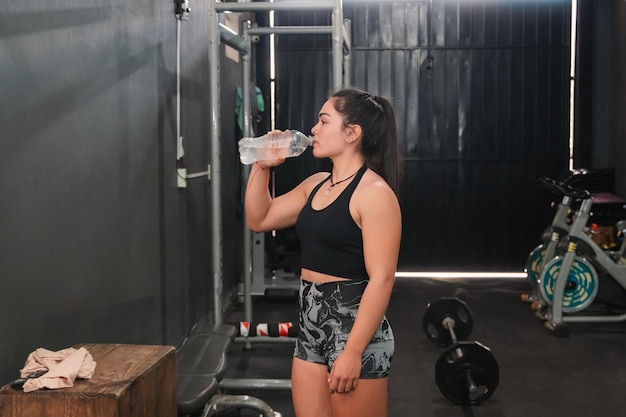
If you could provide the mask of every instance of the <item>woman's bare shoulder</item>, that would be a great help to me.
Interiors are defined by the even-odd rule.
[[[351,211],[357,224],[361,227],[365,227],[366,222],[368,225],[377,224],[397,224],[401,218],[401,214],[399,202],[396,195],[391,188],[381,176],[370,170],[368,170],[357,187],[351,201]]]
[[[382,177],[378,174],[370,169],[368,169],[363,176],[357,188],[357,191],[366,198],[383,197],[389,196],[390,194],[395,196],[392,189]]]
[[[362,214],[367,212],[378,213],[392,211],[397,211],[399,207],[399,202],[395,193],[383,178],[372,170],[368,169],[364,175],[354,194],[356,206],[357,210]]]

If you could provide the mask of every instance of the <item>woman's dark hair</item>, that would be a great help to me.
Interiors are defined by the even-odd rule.
[[[366,165],[385,179],[385,180],[398,196],[402,173],[398,145],[397,131],[395,113],[393,107],[388,99],[354,88],[346,88],[333,93],[331,98],[335,98],[334,104],[335,108],[343,117],[344,125],[360,125],[362,132],[360,150],[364,156]]]

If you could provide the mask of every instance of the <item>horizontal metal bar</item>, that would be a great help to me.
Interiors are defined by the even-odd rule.
[[[551,158],[549,157],[537,157],[530,159],[525,159],[521,157],[502,157],[500,158],[494,157],[424,157],[403,157],[403,162],[427,162],[450,163],[454,162],[459,163],[482,162],[495,162],[499,163],[508,162],[548,162],[550,161],[561,162],[565,159],[558,157]]]
[[[272,390],[291,390],[291,380],[287,379],[259,379],[249,378],[251,379],[243,378],[223,378],[219,384],[220,388],[227,390],[230,389],[234,390],[247,389]]]
[[[442,46],[433,46],[423,45],[399,47],[389,46],[378,47],[364,46],[354,47],[354,51],[436,51],[459,51],[488,50],[503,51],[518,50],[565,50],[570,47],[566,45],[550,45],[524,46],[508,45],[488,46],[458,45]]]
[[[210,180],[210,171],[203,171],[205,172],[192,173],[194,174],[189,174],[184,178],[189,179],[190,179],[202,177],[208,177]]]
[[[502,278],[511,279],[527,279],[527,274],[524,272],[446,272],[436,271],[414,272],[402,272],[398,271],[395,276],[398,278],[422,278],[445,279],[504,279]]]
[[[600,315],[596,316],[592,315],[584,316],[585,315],[573,316],[564,316],[562,319],[563,322],[608,322],[621,322],[626,321],[626,314],[619,315]]]
[[[274,27],[262,27],[252,28],[247,31],[251,35],[285,34],[332,34],[332,26],[276,26]]]
[[[234,3],[230,2],[226,3],[216,3],[215,8],[216,12],[224,12],[228,11],[235,12],[275,11],[304,10],[331,10],[336,6],[336,1],[314,0],[310,1],[286,2],[274,2]]]

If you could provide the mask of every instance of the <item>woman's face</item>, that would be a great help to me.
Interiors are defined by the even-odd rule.
[[[311,130],[314,137],[313,153],[315,157],[321,158],[326,157],[331,157],[339,153],[345,149],[346,143],[346,128],[344,125],[342,115],[335,110],[334,101],[337,99],[331,98],[325,102],[320,111],[318,117],[318,121]]]

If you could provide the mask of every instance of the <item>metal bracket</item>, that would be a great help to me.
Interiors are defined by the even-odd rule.
[[[178,188],[187,188],[187,180],[204,177],[209,181],[211,181],[211,168],[210,163],[207,167],[207,171],[200,172],[196,173],[187,174],[187,170],[184,168],[177,168],[177,182]]]
[[[175,4],[175,14],[177,19],[182,20],[188,20],[191,9],[189,6],[189,1],[187,0],[174,0]]]

